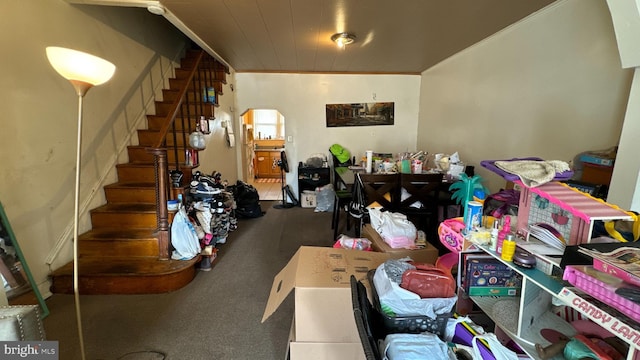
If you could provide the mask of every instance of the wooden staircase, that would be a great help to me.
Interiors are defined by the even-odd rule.
[[[157,191],[172,192],[172,199],[180,189],[159,189],[171,181],[156,181],[156,160],[149,150],[161,143],[165,148],[168,166],[164,173],[177,168],[184,172],[183,184],[189,184],[192,169],[199,164],[185,165],[185,150],[188,144],[188,138],[201,114],[210,117],[222,92],[222,86],[226,81],[227,68],[200,50],[189,50],[181,61],[180,68],[175,70],[175,78],[169,80],[170,88],[163,90],[163,100],[155,103],[156,114],[147,116],[148,129],[138,130],[139,145],[128,146],[129,163],[117,164],[118,182],[104,186],[107,203],[90,211],[92,229],[80,235],[78,243],[79,293],[84,294],[148,294],[174,291],[188,284],[195,276],[195,266],[199,257],[186,261],[169,259],[171,251],[166,241],[162,241],[159,210],[162,205],[166,215],[166,201],[162,204],[158,200]],[[73,293],[73,261],[51,273],[53,293]],[[201,104],[203,86],[213,86],[216,91],[215,103]],[[171,112],[186,86],[186,94],[179,108],[180,118],[173,119]],[[161,138],[172,120],[174,125],[169,127],[174,130],[166,134],[166,140]],[[198,59],[209,59],[206,63]],[[190,76],[196,80],[188,81]]]

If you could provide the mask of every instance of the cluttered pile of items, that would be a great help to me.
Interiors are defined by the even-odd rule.
[[[360,312],[369,314],[361,319],[369,328],[373,341],[362,342],[366,353],[370,350],[381,358],[402,359],[429,354],[431,358],[517,359],[530,357],[544,359],[637,359],[640,327],[640,222],[637,215],[595,198],[563,181],[572,175],[568,163],[527,158],[484,162],[484,166],[517,185],[517,189],[506,189],[490,195],[477,178],[464,175],[456,186],[460,193],[455,195],[464,209],[464,217],[443,220],[439,228],[440,241],[452,252],[439,257],[433,267],[431,259],[416,261],[419,249],[393,249],[394,241],[384,234],[365,226],[366,241],[341,237],[339,247],[386,252],[394,257],[368,273],[370,309],[366,310],[367,301],[359,301],[356,323]],[[450,294],[454,301],[441,308],[441,312],[406,307],[408,300],[434,304],[448,298]],[[472,329],[469,341],[458,344],[451,335],[457,328]],[[479,326],[474,324],[477,314],[486,315],[491,320]],[[432,294],[421,293],[421,288],[439,292],[452,284],[454,291]],[[452,281],[450,270],[457,272],[458,281]],[[471,316],[460,323],[455,322],[466,315]],[[380,242],[386,243],[387,247],[373,246]],[[454,261],[441,261],[448,256]],[[410,280],[408,274],[417,275]]]
[[[407,259],[389,259],[367,273],[367,280],[371,292],[372,304],[367,299],[366,288],[360,280],[354,287],[359,301],[354,306],[356,315],[356,323],[362,321],[365,333],[370,334],[369,341],[364,343],[365,353],[375,354],[370,359],[419,359],[423,358],[438,359],[510,359],[516,354],[501,344],[494,334],[486,332],[470,318],[466,316],[460,316],[453,311],[457,300],[456,291],[456,282],[448,269],[440,268],[431,264],[414,262]]]
[[[381,174],[400,173],[409,173],[418,174],[428,172],[442,173],[451,179],[459,179],[461,173],[465,172],[466,166],[457,152],[450,155],[442,153],[430,154],[426,151],[404,152],[396,154],[376,152],[369,150],[361,157],[360,161],[356,161],[355,155],[352,160],[353,164],[352,168],[364,170],[367,173],[377,173]]]
[[[212,262],[216,259],[219,245],[226,243],[229,233],[236,230],[238,225],[238,218],[254,218],[264,215],[260,206],[258,192],[254,187],[239,180],[236,184],[230,185],[222,179],[222,174],[215,171],[209,176],[198,171],[193,174],[191,183],[185,197],[179,194],[178,199],[171,201],[171,211],[176,211],[171,227],[171,242],[174,249],[171,259],[180,260],[188,260],[201,255],[199,270],[207,271],[212,268]]]
[[[639,281],[634,282],[634,273],[640,275],[637,262],[640,257],[636,241],[640,232],[637,215],[595,198],[565,181],[571,178],[572,172],[568,164],[557,160],[547,161],[535,158],[493,161],[484,161],[482,165],[518,186],[520,190],[488,197],[503,200],[503,205],[478,212],[478,220],[473,219],[472,201],[467,203],[467,224],[471,223],[472,228],[464,228],[464,236],[459,237],[457,250],[462,252],[461,287],[464,301],[459,301],[457,309],[470,309],[475,302],[482,301],[474,296],[501,296],[506,297],[489,307],[485,302],[483,309],[501,328],[512,329],[507,338],[536,343],[532,353],[543,360],[561,356],[566,359],[622,359],[636,357],[635,342],[627,335],[640,327]],[[524,295],[525,288],[539,293],[534,302]],[[522,322],[529,318],[546,320],[528,323]],[[519,199],[514,205],[513,198]]]

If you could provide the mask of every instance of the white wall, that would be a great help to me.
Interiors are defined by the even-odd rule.
[[[249,108],[266,108],[277,109],[285,118],[285,136],[293,136],[293,142],[284,142],[292,171],[287,174],[287,181],[297,192],[297,164],[317,153],[328,155],[328,148],[336,142],[349,149],[352,154],[359,158],[368,150],[393,153],[416,150],[416,138],[420,84],[420,75],[350,75],[276,74],[236,73],[237,106],[236,123],[240,123],[239,115]],[[362,102],[395,102],[395,125],[388,126],[326,127],[325,104],[346,103],[359,103]]]
[[[226,131],[221,125],[225,122],[233,124],[236,117],[234,108],[235,94],[231,89],[231,85],[234,81],[233,72],[227,75],[227,84],[223,86],[223,95],[218,95],[218,107],[215,108],[215,119],[210,121],[210,125],[211,135],[205,135],[207,143],[206,149],[199,152],[199,157],[200,165],[196,170],[200,171],[205,174],[212,174],[214,171],[222,173],[222,179],[227,181],[231,184],[235,183],[238,179],[238,165],[236,161],[237,151],[241,145],[236,141],[235,147],[230,147],[227,142]],[[236,124],[233,131],[236,136],[240,131]]]
[[[120,151],[126,152],[130,132],[145,118],[147,106],[153,106],[154,92],[163,86],[163,74],[170,73],[186,42],[184,37],[161,17],[154,16],[143,9],[72,5],[60,0],[5,0],[0,3],[0,44],[3,49],[3,84],[0,88],[0,97],[4,99],[2,126],[0,133],[0,162],[4,168],[0,175],[0,198],[36,282],[44,284],[50,271],[71,260],[72,256],[70,237],[73,220],[74,171],[76,143],[77,97],[71,85],[53,70],[45,57],[45,47],[52,45],[68,47],[88,52],[113,62],[117,68],[112,81],[88,91],[84,101],[83,154],[80,206],[86,211],[103,203],[104,196],[100,186],[115,181],[114,166]],[[81,220],[81,232],[89,228],[88,215]],[[57,250],[59,254],[50,266],[46,264]],[[66,245],[56,250],[61,242]]]
[[[433,153],[459,151],[463,160],[476,168],[492,191],[497,191],[504,183],[503,179],[479,166],[481,160],[532,156],[569,161],[583,151],[604,149],[618,144],[632,75],[631,71],[621,69],[609,11],[604,0],[562,0],[493,36],[455,55],[423,73],[420,95],[420,113],[418,147]]]

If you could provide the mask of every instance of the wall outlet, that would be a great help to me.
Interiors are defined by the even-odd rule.
[[[287,142],[291,143],[293,142],[293,138],[290,134],[288,137],[287,135]]]

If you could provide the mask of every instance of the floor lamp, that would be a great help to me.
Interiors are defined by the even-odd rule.
[[[47,57],[53,68],[62,76],[71,82],[78,96],[78,113],[75,184],[74,212],[73,255],[74,266],[73,279],[77,322],[81,354],[83,360],[85,359],[85,353],[79,299],[78,276],[78,233],[79,211],[79,193],[81,158],[82,110],[84,96],[91,87],[102,84],[110,80],[115,71],[115,65],[105,60],[86,53],[70,49],[58,47],[46,47],[46,53]]]

